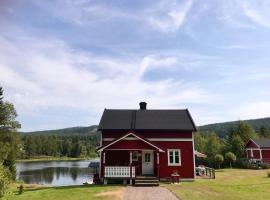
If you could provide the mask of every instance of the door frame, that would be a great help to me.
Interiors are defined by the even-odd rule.
[[[154,151],[152,150],[142,150],[142,157],[141,161],[142,169],[142,173],[140,174],[145,175],[154,175]],[[146,153],[150,153],[150,161],[152,164],[152,170],[151,168],[152,173],[148,174],[145,174],[144,171],[144,166],[143,162],[144,163],[145,156],[144,154]]]

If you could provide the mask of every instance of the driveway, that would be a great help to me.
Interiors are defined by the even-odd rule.
[[[167,189],[162,187],[133,187],[129,186],[125,188],[123,192],[123,200],[179,200],[174,194]]]

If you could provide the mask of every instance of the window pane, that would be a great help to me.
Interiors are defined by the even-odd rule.
[[[179,164],[179,156],[175,156],[175,163],[178,164]]]
[[[170,155],[169,157],[169,161],[172,165],[173,163],[173,156]]]
[[[171,156],[173,156],[173,151],[170,151],[169,154]]]
[[[175,151],[175,156],[179,156],[179,152],[177,151]]]

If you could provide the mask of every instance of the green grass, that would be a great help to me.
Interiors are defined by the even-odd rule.
[[[215,199],[224,200],[263,200],[270,199],[270,179],[267,175],[268,170],[252,170],[230,169],[224,169],[216,172],[216,179],[198,179],[194,182],[185,182],[178,185],[162,184],[162,186],[167,188],[177,195],[182,200],[217,200]]]
[[[104,185],[96,186],[91,185],[77,186],[54,187],[43,187],[32,185],[26,185],[25,188],[24,193],[20,195],[18,194],[18,190],[17,188],[18,184],[13,184],[12,189],[13,187],[13,195],[10,196],[9,200],[103,200],[108,199],[113,200],[117,200],[121,199],[123,187],[119,186],[102,186]]]

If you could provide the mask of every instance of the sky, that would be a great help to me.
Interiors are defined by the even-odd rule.
[[[14,104],[18,114],[18,119],[22,126],[22,131],[32,131],[98,124],[104,108],[111,109],[139,109],[139,101],[146,101],[148,109],[189,109],[197,125],[229,121],[266,117],[270,115],[270,0],[250,0],[148,0],[127,1],[113,0],[109,1],[97,0],[0,0],[0,84],[4,89],[5,100]]]

